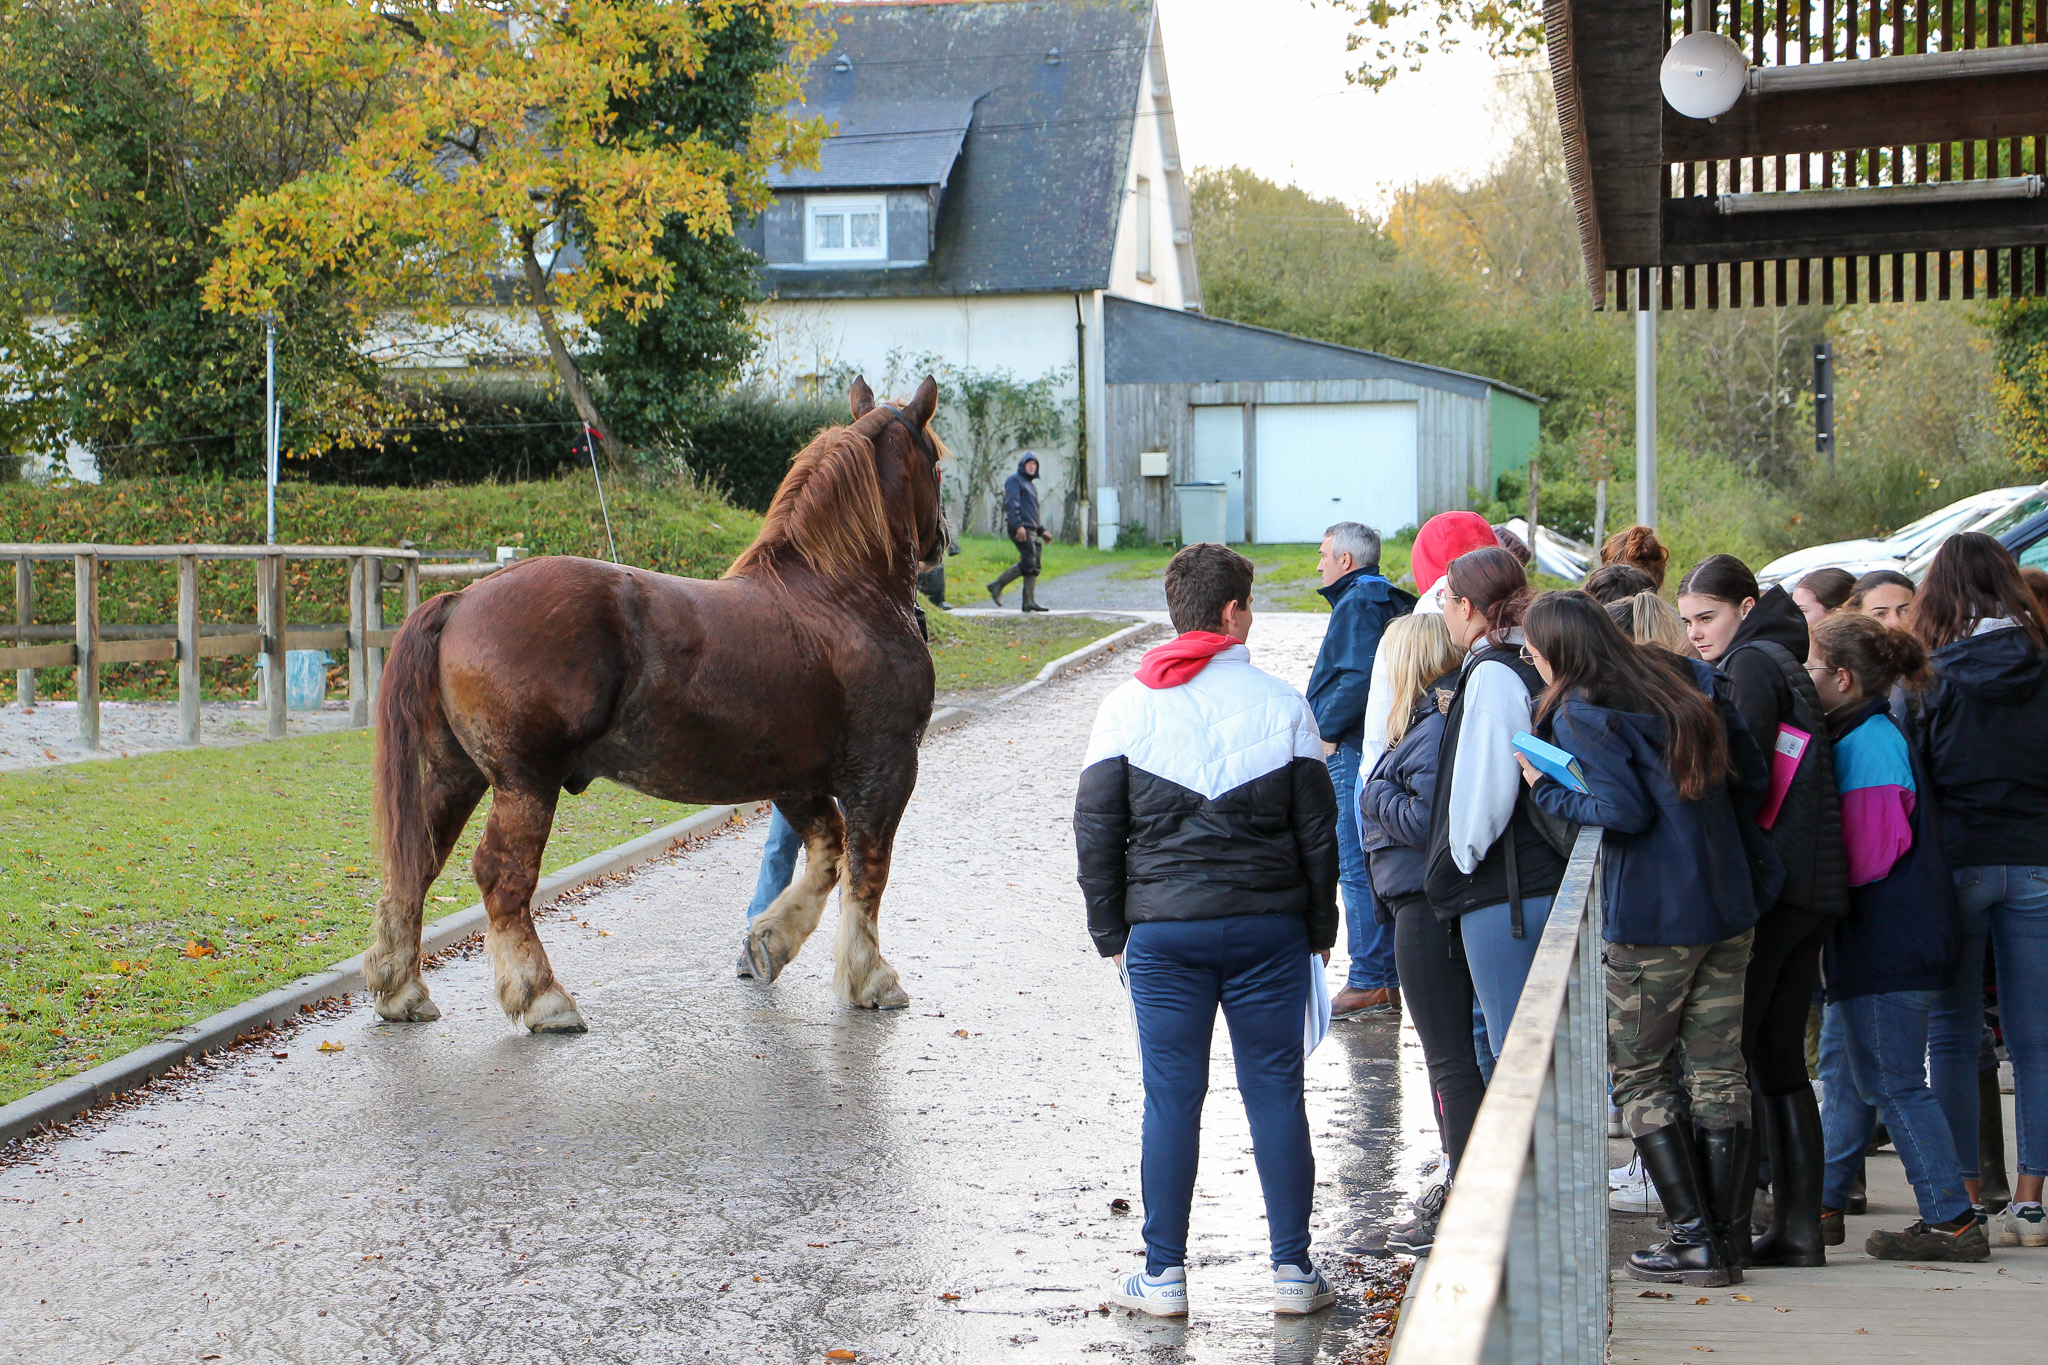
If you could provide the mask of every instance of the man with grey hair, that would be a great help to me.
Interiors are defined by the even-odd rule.
[[[1327,528],[1317,561],[1323,596],[1331,603],[1331,618],[1308,684],[1307,697],[1323,739],[1328,769],[1339,797],[1338,846],[1350,965],[1346,985],[1331,1001],[1334,1018],[1397,1017],[1400,1005],[1391,926],[1379,924],[1355,812],[1355,794],[1362,753],[1367,695],[1378,645],[1388,622],[1412,610],[1416,598],[1394,587],[1380,572],[1380,534],[1358,522],[1343,522]]]

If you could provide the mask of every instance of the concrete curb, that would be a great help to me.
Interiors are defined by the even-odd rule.
[[[165,1038],[0,1107],[0,1144],[5,1144],[45,1126],[70,1119],[201,1055],[229,1047],[244,1037],[333,998],[364,989],[363,955],[359,954],[324,971],[302,977],[244,1003],[171,1032]],[[719,830],[736,820],[738,807],[714,806],[580,861],[540,881],[532,901],[536,908],[551,904],[567,892],[659,857],[681,843]],[[480,902],[425,926],[422,952],[433,955],[482,932],[487,922],[486,907]]]
[[[165,1038],[0,1107],[0,1144],[9,1143],[44,1127],[69,1120],[194,1058],[227,1047],[266,1027],[293,1018],[323,1002],[364,988],[362,953],[318,973],[302,977],[244,1003],[171,1032]],[[715,806],[573,864],[541,880],[532,901],[536,910],[583,886],[664,855],[679,844],[722,829],[739,818],[739,806]],[[1041,686],[1064,673],[1109,652],[1156,623],[1142,622],[1115,632],[1048,663],[1033,679],[977,707],[945,707],[933,714],[927,733],[950,728]],[[423,955],[436,954],[484,931],[487,911],[481,902],[425,926],[422,941]]]

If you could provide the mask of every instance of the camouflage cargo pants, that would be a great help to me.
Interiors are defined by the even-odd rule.
[[[1749,931],[1712,945],[1685,946],[1606,944],[1605,955],[1612,1098],[1631,1137],[1643,1136],[1688,1117],[1688,1106],[1679,1089],[1674,1058],[1682,1055],[1692,1121],[1701,1127],[1722,1128],[1750,1123],[1750,1092],[1741,1047],[1744,979],[1754,932]]]

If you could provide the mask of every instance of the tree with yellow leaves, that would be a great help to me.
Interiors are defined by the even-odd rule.
[[[268,79],[353,95],[373,111],[345,131],[326,160],[275,190],[243,199],[221,231],[228,250],[204,279],[208,308],[257,315],[298,278],[337,271],[353,279],[361,306],[441,325],[491,298],[515,275],[565,390],[615,461],[622,453],[571,353],[571,319],[610,314],[633,320],[662,303],[672,271],[653,243],[672,220],[703,236],[729,232],[734,216],[767,204],[766,169],[778,162],[813,165],[823,126],[783,112],[800,95],[799,72],[823,50],[824,37],[794,0],[148,0],[159,57],[201,101],[233,101]],[[742,17],[770,24],[790,53],[783,66],[760,77],[763,115],[737,146],[617,126],[617,106],[658,82],[699,69],[711,34]]]

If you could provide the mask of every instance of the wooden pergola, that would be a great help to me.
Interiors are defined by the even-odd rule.
[[[1546,0],[1550,61],[1587,274],[1595,307],[1693,309],[2039,295],[2048,279],[2048,160],[2048,0],[1698,0],[1689,6],[1649,0]],[[1723,33],[1740,46],[1749,64],[1744,93],[1717,119],[1687,118],[1665,102],[1659,68],[1672,42],[1698,28]]]

